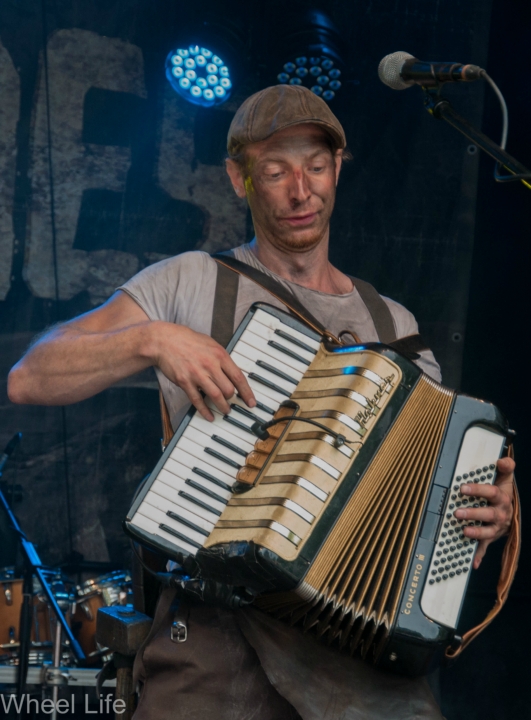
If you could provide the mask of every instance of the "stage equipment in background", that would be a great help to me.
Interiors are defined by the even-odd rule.
[[[0,489],[0,511],[4,513],[7,522],[18,538],[22,553],[24,569],[23,574],[22,594],[23,598],[20,614],[19,647],[18,656],[17,687],[17,694],[20,700],[24,695],[27,679],[27,674],[30,656],[33,615],[33,588],[35,579],[40,586],[50,613],[56,618],[56,630],[54,639],[53,664],[54,668],[59,668],[61,663],[62,634],[64,633],[75,656],[80,661],[85,661],[85,656],[80,645],[73,635],[69,624],[66,618],[53,590],[50,586],[45,575],[45,569],[34,547],[20,527],[3,494]],[[2,468],[21,436],[17,432],[3,452],[7,457],[3,464]],[[57,700],[57,694],[58,686],[54,686],[54,700]]]
[[[505,100],[499,88],[483,68],[470,64],[465,65],[455,62],[440,62],[420,61],[409,53],[398,51],[384,57],[379,64],[378,73],[380,80],[389,87],[395,90],[403,90],[415,85],[420,85],[424,92],[424,105],[433,117],[444,120],[496,160],[494,176],[497,182],[504,182],[520,180],[527,188],[531,190],[531,171],[505,151],[508,133],[508,112]],[[501,141],[499,146],[455,112],[449,101],[440,95],[444,83],[460,81],[470,82],[484,78],[494,91],[500,103],[503,119],[503,125]],[[500,175],[501,167],[509,172],[509,175]]]
[[[245,63],[245,30],[235,22],[228,21],[224,18],[214,18],[202,23],[189,26],[179,33],[175,48],[170,51],[166,60],[166,77],[175,91],[188,102],[204,107],[218,106],[228,100],[232,93],[234,82],[238,80],[240,69]]]
[[[108,648],[98,644],[96,640],[96,621],[98,609],[104,607],[133,605],[133,599],[131,574],[127,571],[118,570],[99,577],[87,580],[77,586],[77,605],[72,619],[74,624],[77,624],[76,635],[87,658],[87,665],[98,665],[108,660],[110,652]]]
[[[294,14],[281,24],[283,29],[279,32],[275,55],[278,59],[278,73],[275,79],[277,83],[299,85],[305,86],[328,102],[332,101],[344,83],[345,66],[342,49],[343,44],[339,31],[330,18],[320,10],[312,9],[302,13]]]

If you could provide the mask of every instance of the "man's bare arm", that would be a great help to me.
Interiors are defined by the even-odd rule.
[[[12,402],[49,405],[74,403],[92,396],[120,380],[151,366],[157,366],[173,382],[182,388],[204,417],[212,420],[212,415],[205,404],[200,391],[210,397],[221,412],[229,412],[227,400],[237,390],[250,406],[254,405],[254,397],[244,376],[224,349],[208,336],[197,333],[185,327],[162,321],[151,321],[137,303],[124,293],[118,291],[103,306],[78,318],[53,328],[36,342],[10,372],[8,383],[8,393]]]

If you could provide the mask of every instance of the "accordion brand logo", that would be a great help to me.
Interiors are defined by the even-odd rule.
[[[408,591],[405,606],[403,613],[407,615],[411,614],[411,612],[417,591],[419,586],[420,576],[423,569],[423,565],[421,562],[417,562],[415,566],[412,580],[411,585]],[[425,557],[424,555],[417,555],[418,560],[424,561]]]

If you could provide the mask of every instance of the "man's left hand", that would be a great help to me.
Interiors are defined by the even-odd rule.
[[[454,512],[456,518],[482,522],[482,526],[464,526],[463,531],[465,536],[478,540],[478,546],[473,565],[475,570],[479,567],[486,552],[488,545],[508,533],[513,518],[513,488],[515,461],[508,457],[504,457],[497,461],[497,477],[494,485],[468,483],[461,486],[461,493],[465,496],[471,496],[485,500],[489,503],[486,507],[459,509]]]

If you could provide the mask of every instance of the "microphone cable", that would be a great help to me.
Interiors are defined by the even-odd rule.
[[[508,127],[509,121],[507,104],[501,91],[497,85],[483,68],[479,74],[488,82],[498,99],[502,114],[502,131],[500,143],[501,150],[506,150],[506,146],[508,135]],[[531,179],[531,173],[503,175],[499,174],[503,165],[496,161],[494,168],[494,179],[498,182],[509,182],[518,180]]]

